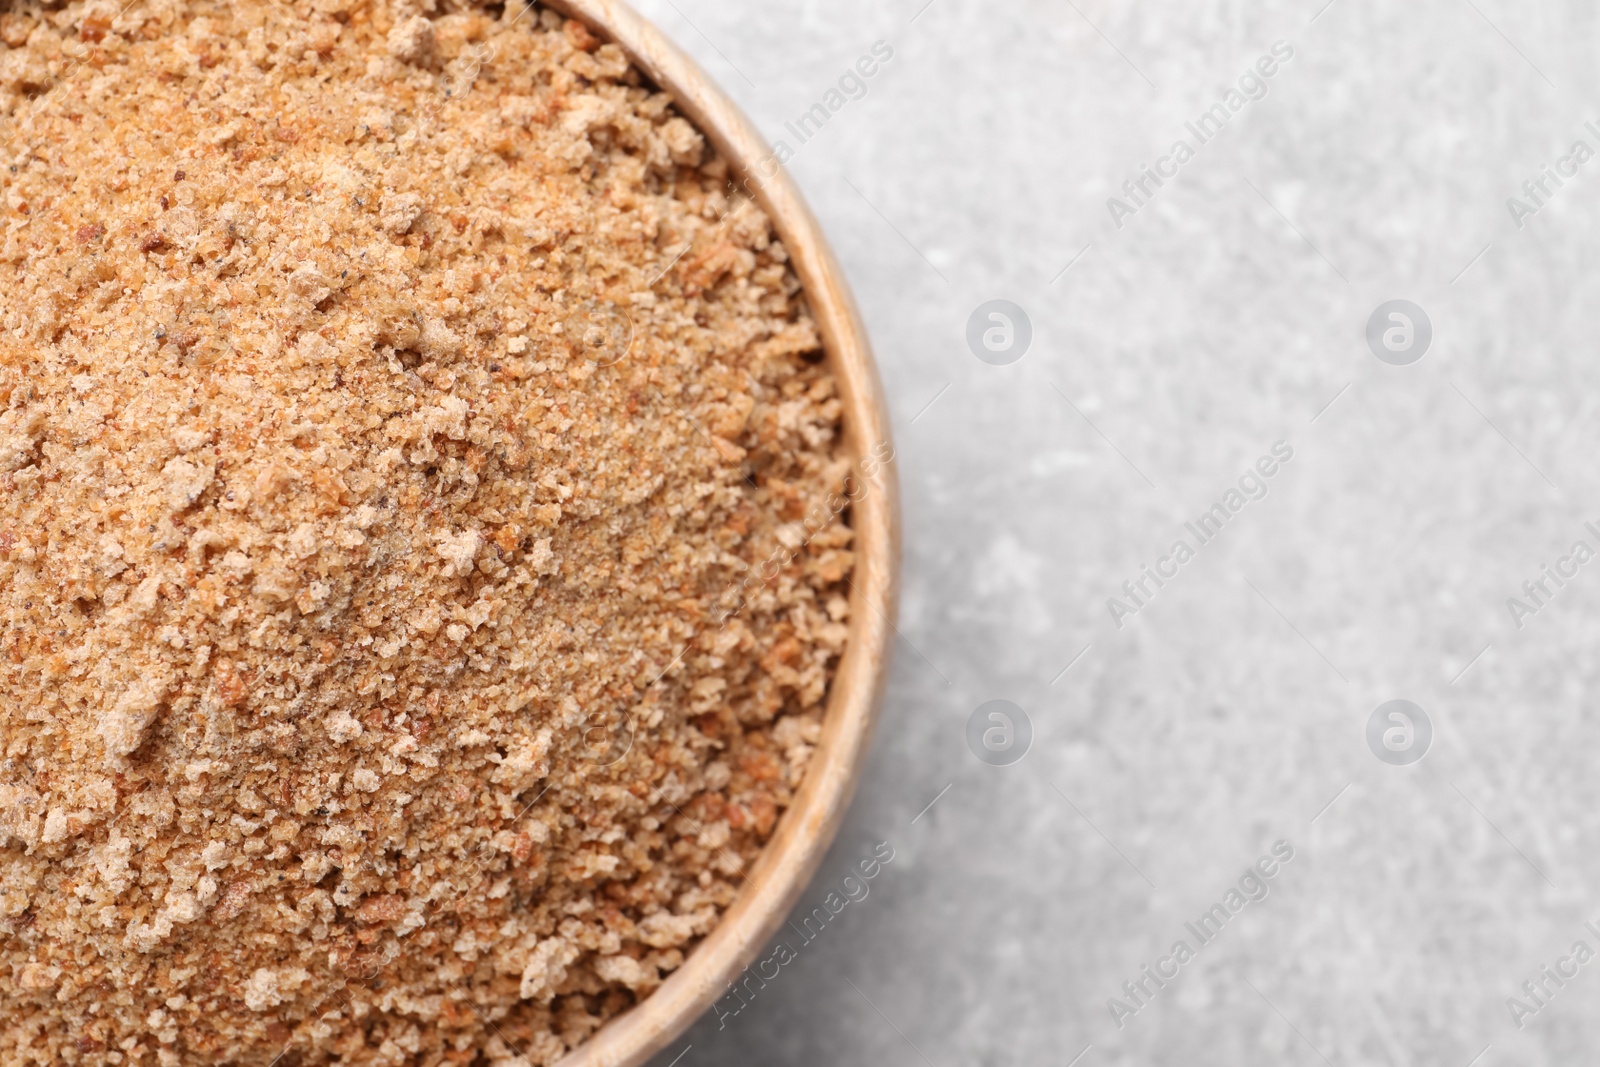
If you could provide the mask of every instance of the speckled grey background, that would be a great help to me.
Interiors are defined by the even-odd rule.
[[[1592,1059],[1600,1032],[1600,960],[1587,964],[1518,1028],[1506,1001],[1600,928],[1600,727],[1591,708],[1600,620],[1600,560],[1590,563],[1519,629],[1506,604],[1600,520],[1600,366],[1592,314],[1600,255],[1600,158],[1587,163],[1519,230],[1505,202],[1600,126],[1600,14],[1578,0],[1356,0],[1238,3],[1215,0],[932,0],[640,0],[775,139],[879,39],[895,56],[791,163],[846,266],[874,338],[896,425],[907,540],[901,642],[864,788],[803,909],[811,910],[882,840],[896,859],[737,1016],[705,1019],[658,1060],[659,1067],[737,1064],[1118,1065],[1570,1065]],[[1253,502],[1119,630],[1106,605],[1280,439],[1295,453]],[[1119,229],[1105,205],[1199,115],[1280,39],[1295,52],[1253,101]],[[1119,1030],[1106,1002],[1157,959],[1279,839],[1296,851],[1252,903]],[[1430,753],[1412,768],[1380,763],[1363,737],[1372,710],[1400,696],[1423,706],[1437,731]],[[1416,301],[1433,320],[1432,350],[1409,368],[1380,364],[1363,340],[1371,311],[1396,297]],[[1035,741],[1016,766],[989,767],[966,748],[966,719],[980,703],[1002,697],[1027,709]],[[996,297],[1026,308],[1035,334],[1027,357],[1008,367],[979,362],[964,341],[969,313]]]

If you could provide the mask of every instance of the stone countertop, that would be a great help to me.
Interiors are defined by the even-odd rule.
[[[1600,214],[1600,110],[1592,106],[1600,14],[1571,0],[1525,8],[1503,1],[1180,3],[773,0],[640,0],[776,140],[834,242],[873,334],[896,425],[906,536],[902,637],[864,787],[801,912],[860,893],[785,962],[738,1016],[707,1017],[656,1064],[1140,1065],[1567,1065],[1600,1038],[1600,973],[1571,959],[1576,941],[1598,951],[1600,786],[1591,770],[1600,732],[1586,696],[1600,624],[1600,571],[1574,543],[1599,551],[1597,364],[1585,275]],[[996,767],[968,747],[968,719],[992,699],[1020,706],[1033,735],[1024,759]],[[968,319],[993,299],[1018,305],[1033,335],[1020,360],[976,357]],[[1547,965],[1579,972],[1535,1001],[1521,989]],[[894,855],[867,884],[843,881],[882,841]],[[1375,710],[1397,698],[1422,710],[1390,719]],[[882,41],[871,79],[846,77]]]

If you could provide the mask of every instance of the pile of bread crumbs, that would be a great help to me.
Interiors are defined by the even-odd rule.
[[[839,404],[787,257],[762,212],[736,195],[725,163],[614,46],[545,9],[413,0],[20,0],[0,10],[0,820],[0,1064],[550,1064],[656,987],[717,922],[802,779],[846,628],[850,549]]]

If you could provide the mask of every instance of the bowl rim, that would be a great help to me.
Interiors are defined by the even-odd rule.
[[[788,253],[816,325],[842,401],[843,443],[859,493],[849,504],[854,553],[849,634],[831,686],[822,729],[800,790],[750,871],[738,898],[680,967],[638,1005],[607,1022],[591,1038],[561,1059],[557,1067],[637,1067],[678,1037],[720,998],[783,924],[818,869],[840,827],[862,773],[888,671],[895,632],[900,556],[898,488],[889,414],[867,334],[843,272],[805,200],[757,128],[693,60],[624,0],[544,0],[544,6],[580,21],[602,38],[620,46],[645,77],[672,97],[675,106],[729,162],[732,175],[766,212]],[[864,462],[876,472],[864,478]]]

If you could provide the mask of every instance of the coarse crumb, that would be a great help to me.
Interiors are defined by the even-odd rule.
[[[839,403],[785,251],[705,141],[611,44],[545,10],[421,0],[19,0],[0,11],[0,771],[0,1064],[550,1064],[659,985],[718,921],[803,777],[846,628],[850,546]]]

